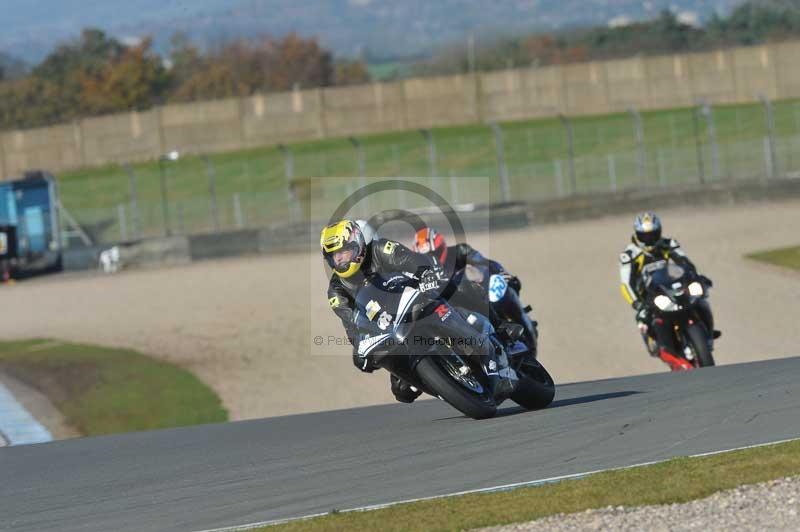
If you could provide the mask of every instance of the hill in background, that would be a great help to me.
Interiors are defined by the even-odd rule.
[[[318,36],[322,44],[339,55],[384,59],[427,56],[444,43],[465,39],[471,32],[481,37],[554,30],[579,26],[616,24],[651,18],[663,9],[670,9],[689,21],[704,22],[715,13],[728,14],[741,0],[532,0],[402,0],[179,0],[130,0],[126,1],[76,0],[3,0],[3,15],[0,19],[0,51],[31,63],[39,62],[59,42],[76,37],[84,27],[97,27],[120,39],[141,37],[150,34],[154,36],[156,51],[165,52],[174,31],[183,31],[203,47],[213,47],[227,41],[266,34],[281,36],[293,31],[306,36]]]

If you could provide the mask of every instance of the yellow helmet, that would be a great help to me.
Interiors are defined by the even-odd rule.
[[[366,255],[368,245],[372,239],[372,232],[364,221],[345,220],[329,225],[321,231],[320,244],[323,256],[336,275],[343,278],[349,278],[359,271]]]

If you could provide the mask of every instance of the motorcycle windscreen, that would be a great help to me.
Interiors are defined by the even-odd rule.
[[[682,267],[676,264],[671,260],[663,260],[646,266],[643,272],[643,280],[648,290],[652,291],[662,287],[668,290],[674,289],[674,283],[680,283],[687,272]]]

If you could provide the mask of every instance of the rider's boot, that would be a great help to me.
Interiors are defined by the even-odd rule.
[[[484,345],[483,352],[479,355],[489,380],[492,391],[495,398],[504,398],[509,397],[514,390],[519,379],[518,375],[514,369],[510,367],[505,350],[501,344],[492,341],[487,343],[490,345]]]
[[[390,382],[391,390],[397,401],[405,403],[411,403],[423,393],[419,389],[398,377],[393,374],[390,374]]]
[[[527,312],[523,312],[519,305],[509,305],[509,312],[508,317],[512,323],[517,323],[523,327],[524,334],[521,339],[529,348],[533,357],[537,358],[538,338],[538,322],[531,319]],[[508,323],[505,319],[501,319],[496,308],[502,308],[503,300],[493,304],[492,310],[490,317],[493,325],[496,329],[503,324]]]

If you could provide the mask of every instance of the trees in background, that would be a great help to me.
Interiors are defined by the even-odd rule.
[[[486,42],[475,50],[474,65],[477,70],[491,70],[519,66],[549,65],[632,56],[636,54],[658,54],[705,50],[734,45],[750,45],[800,36],[800,0],[757,0],[740,5],[727,17],[714,16],[703,28],[682,22],[673,12],[666,10],[653,20],[620,25],[615,27],[597,27],[585,29],[576,29],[550,34],[539,34],[517,37],[505,37]],[[412,70],[415,75],[446,74],[468,71],[470,64],[467,46],[463,42],[444,48],[431,59],[417,64]]]
[[[134,43],[123,43],[96,29],[85,29],[79,38],[60,45],[25,76],[25,66],[0,52],[0,129],[36,127],[100,114],[147,109],[159,104],[246,96],[254,93],[364,83],[371,79],[364,60],[335,61],[331,53],[313,38],[307,39],[295,34],[283,37],[231,42],[209,50],[200,50],[182,33],[172,36],[170,55],[164,60],[154,52],[149,39]],[[403,75],[439,75],[465,72],[472,68],[480,70],[568,63],[628,56],[703,50],[738,44],[748,45],[800,35],[800,0],[754,0],[740,6],[727,17],[714,17],[702,28],[682,22],[675,14],[666,10],[653,20],[612,27],[575,29],[557,33],[498,38],[477,48],[472,56],[463,42],[445,47],[433,57],[403,70]]]
[[[749,2],[739,6],[728,18],[713,17],[707,26],[708,32],[714,41],[726,44],[741,44],[746,45],[757,44],[770,39],[783,39],[797,35],[800,31],[800,3],[796,0],[761,0],[757,2]]]
[[[265,38],[254,41],[242,41],[234,42],[203,55],[187,41],[179,37],[171,55],[173,78],[173,89],[169,99],[176,101],[189,101],[250,95],[262,91],[285,91],[297,87],[321,87],[333,85],[335,80],[332,54],[318,45],[315,39],[304,39],[293,33],[281,39]]]
[[[93,72],[84,72],[79,75],[78,105],[81,115],[93,115],[117,112],[121,110],[145,110],[162,101],[169,84],[168,74],[163,66],[160,58],[151,51],[151,41],[147,39],[138,45],[126,48],[114,57],[106,61]]]
[[[357,60],[335,63],[331,52],[320,46],[315,39],[305,39],[293,33],[281,39],[266,37],[252,41],[236,41],[206,52],[193,45],[185,35],[174,34],[170,54],[166,61],[156,54],[149,39],[126,45],[97,29],[86,29],[77,40],[60,45],[24,78],[0,82],[0,129],[35,127],[91,116],[117,112],[146,109],[165,102],[184,102],[251,95],[257,92],[277,91],[365,82],[369,80],[366,66]]]

